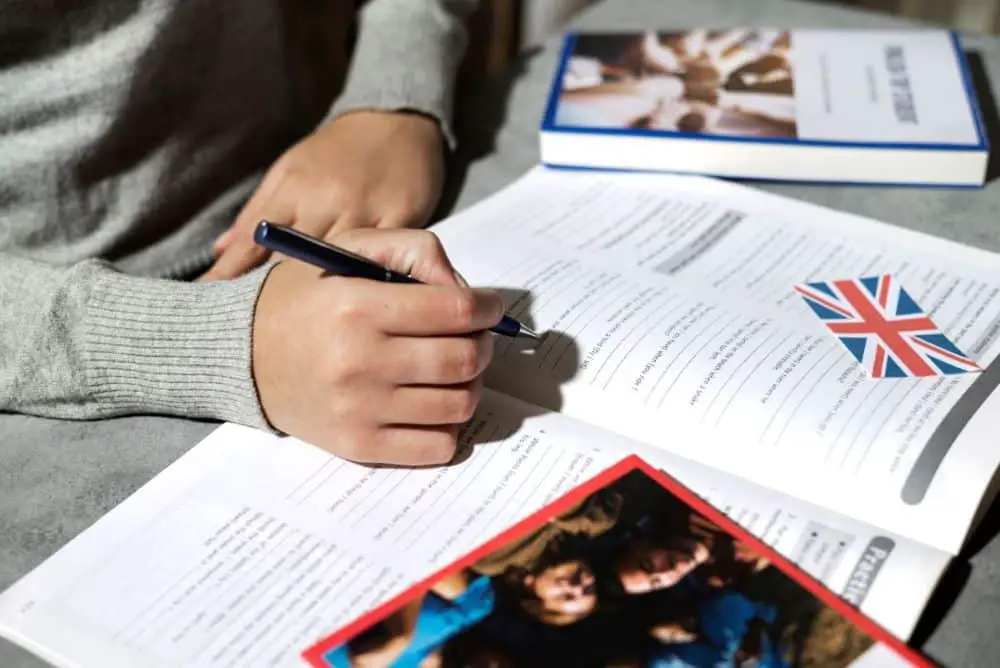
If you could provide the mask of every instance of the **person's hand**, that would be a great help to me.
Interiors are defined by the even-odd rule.
[[[770,559],[759,554],[753,546],[749,545],[743,541],[735,540],[733,544],[734,550],[734,560],[751,565],[754,572],[758,572],[764,569],[770,565]]]
[[[697,638],[697,634],[679,623],[673,622],[667,622],[655,625],[649,630],[652,637],[664,644],[680,644],[694,642]]]
[[[439,199],[444,177],[442,132],[436,122],[419,114],[358,111],[341,116],[318,129],[284,154],[270,169],[229,230],[218,238],[213,248],[217,260],[201,280],[229,279],[243,274],[266,260],[271,252],[256,245],[253,240],[254,229],[261,220],[290,225],[312,236],[328,239],[345,230],[363,227],[397,228],[421,226],[427,222]]]
[[[291,259],[272,267],[259,296],[253,324],[252,369],[263,412],[273,428],[356,462],[404,465],[446,464],[455,454],[458,427],[472,417],[478,402],[482,374],[492,357],[493,343],[489,329],[500,322],[504,306],[497,292],[469,289],[453,270],[436,236],[425,230],[349,230],[338,238],[340,245],[428,284],[397,284],[325,275],[320,270]]]

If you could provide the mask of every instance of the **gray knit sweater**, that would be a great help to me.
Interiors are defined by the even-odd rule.
[[[137,0],[79,0],[70,4],[39,0],[0,0],[0,410],[83,420],[138,412],[213,418],[266,428],[250,373],[250,326],[264,269],[229,282],[195,283],[184,281],[210,265],[210,244],[230,223],[271,162],[320,121],[355,108],[410,109],[434,115],[448,134],[454,76],[466,42],[464,23],[476,0],[371,0],[359,11],[353,59],[340,96],[316,111],[299,60],[321,64],[311,83],[340,85],[337,53],[347,53],[354,6],[345,0]],[[332,47],[330,59],[312,58],[317,47]]]

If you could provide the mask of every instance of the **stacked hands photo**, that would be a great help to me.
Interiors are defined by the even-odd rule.
[[[357,666],[598,666],[606,668],[679,668],[685,666],[832,667],[849,665],[874,645],[872,638],[806,590],[753,549],[694,510],[641,470],[632,470],[533,531],[514,532],[514,537],[471,565],[435,578],[429,588],[389,605],[391,612],[374,623],[365,622],[349,640],[318,645],[319,666]]]
[[[694,30],[683,32],[605,35],[577,35],[563,77],[556,122],[559,127],[585,126],[618,129],[642,129],[731,136],[782,138],[796,138],[796,118],[791,55],[791,36],[789,31],[728,30],[722,31]]]

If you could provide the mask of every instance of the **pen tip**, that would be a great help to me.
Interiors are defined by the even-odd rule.
[[[529,328],[523,325],[521,325],[519,333],[520,336],[530,339],[534,341],[540,341],[541,339],[540,335]]]

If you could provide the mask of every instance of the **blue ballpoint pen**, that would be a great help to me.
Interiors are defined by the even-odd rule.
[[[258,224],[254,234],[255,242],[265,248],[320,268],[331,274],[386,282],[405,283],[421,283],[417,279],[391,270],[368,259],[305,234],[285,225],[263,221]],[[510,316],[505,314],[500,322],[490,331],[513,338],[522,337],[536,341],[540,340],[539,335]]]

